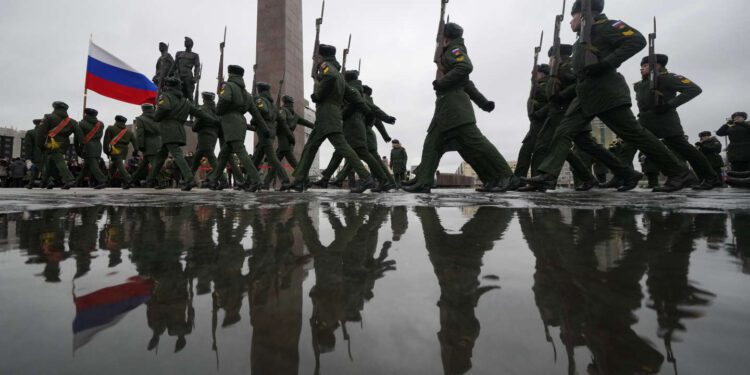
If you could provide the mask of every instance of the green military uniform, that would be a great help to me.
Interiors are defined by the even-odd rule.
[[[115,124],[108,127],[105,132],[103,142],[105,148],[105,152],[110,158],[110,175],[114,176],[116,172],[119,172],[124,183],[123,187],[128,188],[132,182],[132,177],[125,167],[124,161],[127,156],[128,146],[132,145],[134,150],[138,150],[133,132],[126,127],[127,119],[119,115],[115,119]]]
[[[216,168],[209,174],[208,179],[212,187],[216,187],[216,182],[223,173],[232,154],[237,154],[241,163],[246,168],[246,174],[242,184],[250,190],[257,190],[259,182],[259,174],[246,150],[244,143],[248,126],[244,114],[250,112],[261,132],[268,131],[267,126],[252,98],[251,94],[246,91],[243,77],[244,69],[238,66],[230,66],[228,79],[220,93],[217,108],[217,113],[221,119],[221,133],[224,143],[221,148]]]
[[[527,110],[530,121],[530,128],[522,143],[517,160],[517,164],[514,172],[517,177],[528,177],[530,167],[533,175],[535,171],[533,167],[533,156],[537,148],[538,140],[540,133],[543,129],[549,112],[547,94],[546,95],[548,77],[537,80],[533,91],[527,102]],[[549,74],[549,66],[543,65],[538,68],[541,73]]]
[[[415,192],[423,191],[433,186],[435,175],[442,155],[449,146],[455,146],[464,153],[466,161],[473,166],[479,164],[478,160],[485,159],[495,167],[492,184],[505,190],[517,181],[506,161],[497,150],[478,129],[474,112],[469,95],[464,90],[474,66],[468,56],[462,35],[462,30],[456,24],[447,24],[446,29],[452,28],[460,30],[444,50],[441,63],[446,75],[433,83],[437,96],[435,113],[424,144],[422,157],[417,175],[417,183],[407,190]]]
[[[97,118],[98,111],[88,108],[84,110],[84,117],[78,124],[75,135],[76,144],[81,152],[80,156],[84,159],[84,163],[81,173],[78,178],[79,186],[81,181],[87,176],[93,177],[97,182],[97,188],[103,188],[106,184],[108,180],[100,168],[99,163],[102,152],[102,139],[104,132],[104,126]]]
[[[706,158],[718,176],[721,176],[723,172],[723,168],[725,165],[722,156],[720,155],[723,148],[722,143],[715,137],[711,136],[710,131],[706,134],[701,135],[701,141],[696,143],[696,147]],[[708,138],[703,139],[704,135]]]
[[[165,93],[160,96],[158,106],[153,119],[159,123],[162,145],[157,154],[151,171],[147,179],[147,183],[153,186],[157,177],[169,154],[171,154],[180,171],[184,183],[183,190],[189,190],[195,186],[194,177],[183,155],[181,147],[186,145],[186,133],[184,125],[189,115],[203,117],[202,112],[183,96],[179,89],[179,82],[174,79],[167,79]]]
[[[149,171],[149,165],[152,169],[155,165],[156,157],[162,145],[159,127],[159,123],[154,119],[154,106],[150,104],[144,104],[142,107],[143,115],[136,117],[134,123],[137,149],[142,155],[142,159],[132,177],[137,181],[139,181],[147,178]]]
[[[401,184],[405,179],[407,170],[407,166],[408,156],[406,151],[397,141],[393,141],[394,145],[399,145],[391,150],[390,159],[390,167],[392,170],[396,183],[397,188],[401,188]]]
[[[595,23],[592,27],[592,48],[599,59],[598,63],[589,66],[585,64],[585,47],[578,40],[574,46],[573,64],[578,80],[576,87],[577,95],[556,133],[550,149],[550,154],[540,166],[539,170],[544,176],[557,177],[568,154],[573,137],[586,127],[596,116],[600,119],[624,140],[631,143],[642,151],[655,162],[666,175],[675,180],[665,189],[671,191],[682,189],[690,180],[690,172],[680,164],[661,142],[638,123],[630,109],[631,101],[629,90],[623,76],[615,71],[620,65],[646,46],[646,41],[639,32],[621,21],[610,20],[603,14],[599,14],[594,17]]]
[[[270,86],[266,84],[258,84],[259,95],[255,99],[255,103],[265,122],[269,130],[258,132],[259,141],[256,147],[254,158],[254,164],[256,168],[260,167],[263,162],[264,158],[268,161],[269,167],[268,175],[274,175],[279,177],[285,185],[289,183],[289,177],[280,162],[273,147],[277,135],[278,119],[278,109],[274,103],[270,90]]]
[[[750,123],[744,121],[737,123],[734,122],[723,125],[716,133],[717,136],[729,137],[729,143],[727,147],[727,158],[730,164],[732,171],[739,172],[750,171]]]
[[[321,45],[320,51],[322,56],[325,60],[319,64],[317,74],[317,83],[311,98],[316,105],[316,120],[314,128],[304,148],[300,162],[294,171],[295,187],[298,191],[304,189],[304,183],[307,179],[314,159],[322,143],[327,140],[331,143],[335,150],[341,153],[346,160],[350,163],[357,174],[366,181],[364,185],[369,187],[373,184],[370,174],[359,159],[356,153],[346,141],[343,133],[342,122],[342,107],[344,99],[346,84],[340,72],[341,66],[336,60],[334,47]]]
[[[63,189],[69,189],[75,182],[73,177],[67,166],[63,155],[67,152],[70,146],[70,137],[74,132],[77,125],[76,121],[70,118],[67,113],[68,105],[61,102],[55,102],[53,105],[54,111],[46,115],[39,126],[36,133],[36,141],[37,147],[43,148],[45,157],[44,166],[42,169],[42,184],[49,184],[48,187],[52,186],[52,182],[50,179],[51,169],[54,168],[61,177],[64,184]]]
[[[294,112],[294,99],[288,96],[283,96],[284,105],[279,111],[278,123],[277,127],[278,131],[277,137],[278,141],[277,157],[280,161],[286,159],[289,164],[292,168],[297,168],[298,162],[293,152],[293,147],[296,143],[294,133],[298,124],[308,128],[313,129],[315,125]],[[270,171],[267,175],[264,184],[268,186],[276,175],[274,171]]]
[[[36,127],[40,126],[42,119],[34,120],[35,128],[31,129],[26,132],[23,140],[24,148],[27,152],[26,159],[31,160],[34,166],[34,170],[30,171],[28,187],[33,187],[35,180],[39,178],[44,159],[42,149],[37,146],[36,141]]]
[[[641,171],[646,175],[648,182],[648,188],[655,188],[659,186],[659,176],[660,172],[657,165],[642,153],[639,154],[639,159],[641,166]]]
[[[676,108],[688,102],[702,93],[701,88],[689,79],[669,72],[663,67],[659,72],[658,85],[657,89],[660,96],[660,103],[657,107],[649,75],[644,76],[642,81],[638,82],[634,85],[638,107],[640,111],[639,120],[641,125],[663,141],[671,151],[688,161],[698,176],[705,183],[698,188],[705,189],[710,189],[718,182],[719,178],[704,155],[686,140],[684,131]],[[661,65],[666,65],[666,56],[658,55]],[[648,56],[641,63],[648,64]]]
[[[208,92],[202,93],[203,100],[203,104],[199,107],[206,117],[202,119],[197,119],[194,124],[192,130],[198,135],[197,146],[194,155],[191,168],[194,175],[199,168],[202,160],[205,157],[212,169],[216,169],[218,163],[215,151],[221,129],[221,121],[218,115],[216,114],[217,110],[215,100],[215,94]],[[222,181],[227,179],[222,170]]]

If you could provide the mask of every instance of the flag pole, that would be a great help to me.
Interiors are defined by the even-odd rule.
[[[84,84],[83,104],[83,110],[84,112],[87,106],[87,97],[88,91],[86,83],[86,80]],[[93,40],[93,34],[94,33],[90,34],[90,44]]]

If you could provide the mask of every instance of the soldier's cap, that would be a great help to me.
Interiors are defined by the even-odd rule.
[[[67,104],[61,101],[56,101],[52,103],[53,110],[54,109],[59,109],[66,110],[70,107]]]
[[[90,108],[85,108],[84,110],[84,114],[87,115],[92,116],[96,116],[98,115],[98,111],[94,109]]]
[[[394,139],[393,141],[392,139],[392,144],[400,144],[400,141],[398,139]]]
[[[656,54],[656,58],[657,64],[663,65],[661,66],[664,67],[668,64],[669,59],[667,55],[661,54]],[[645,56],[641,61],[641,65],[644,65],[649,64],[649,56]]]
[[[542,64],[538,66],[538,72],[541,72],[547,75],[551,74],[550,73],[550,66],[547,64]]]
[[[187,42],[193,43],[193,40],[189,37],[186,36],[186,37],[184,38],[186,43]]]
[[[319,50],[319,55],[325,57],[332,57],[336,55],[336,47],[331,45],[321,44],[320,43]]]
[[[707,137],[712,136],[712,132],[710,131],[703,131],[699,133],[699,137]]]
[[[160,49],[163,48],[168,48],[168,45],[166,43],[162,42],[159,43],[159,47]]]
[[[604,0],[592,0],[591,3],[591,7],[593,12],[599,12],[599,13],[603,12],[604,8],[605,2]],[[577,14],[582,12],[582,1],[580,0],[576,0],[571,10],[571,15]]]
[[[286,103],[294,103],[294,98],[288,95],[284,95],[282,98],[283,102]]]
[[[215,98],[215,94],[212,92],[202,92],[201,94],[204,99],[209,99],[213,100]]]
[[[235,65],[229,65],[228,68],[228,73],[231,74],[241,76],[243,76],[245,71],[241,66]]]
[[[347,70],[345,73],[345,79],[346,81],[357,80],[359,77],[359,71],[355,70]]]
[[[455,23],[447,23],[444,28],[443,35],[445,37],[451,39],[455,39],[463,37],[464,31],[464,29],[459,25]]]
[[[128,120],[124,116],[118,115],[116,116],[115,117],[115,122],[122,123],[126,123]]]
[[[269,91],[271,88],[270,84],[263,82],[258,82],[256,85],[258,91]]]
[[[732,118],[739,116],[744,118],[746,121],[748,118],[748,114],[745,112],[735,112],[732,116]]]
[[[178,78],[174,77],[167,77],[164,82],[166,86],[173,87],[179,86],[180,82]]]
[[[154,104],[150,103],[144,103],[140,105],[143,110],[151,109],[155,108]]]
[[[33,122],[33,124],[37,126],[42,123],[43,120],[41,119],[35,119],[31,122]]]
[[[366,85],[362,87],[364,88],[363,89],[366,95],[372,95],[373,91],[372,88]]]
[[[573,46],[568,44],[561,44],[560,47],[560,55],[563,56],[568,57],[572,56],[573,52]],[[551,47],[548,53],[548,57],[552,57],[555,56],[555,51],[554,47],[555,46]]]

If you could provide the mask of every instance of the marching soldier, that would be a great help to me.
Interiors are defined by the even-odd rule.
[[[74,186],[75,180],[68,168],[63,156],[68,150],[70,146],[70,137],[74,132],[77,125],[76,121],[69,117],[67,110],[69,107],[66,103],[57,101],[52,104],[53,108],[53,112],[46,115],[37,129],[36,134],[36,142],[37,146],[43,149],[45,158],[42,175],[42,184],[47,186],[47,189],[53,189],[54,183],[50,178],[53,167],[61,177],[63,181],[62,189],[67,190]]]
[[[730,164],[730,168],[732,172],[746,172],[750,171],[750,123],[747,122],[749,115],[745,112],[736,112],[731,117],[716,133],[717,136],[729,137],[729,143],[727,147],[727,158]]]
[[[156,156],[161,146],[161,139],[159,126],[154,117],[155,109],[154,104],[146,103],[141,105],[142,115],[137,117],[134,122],[136,143],[137,147],[136,151],[141,153],[142,158],[138,166],[132,176],[136,184],[147,178],[149,171],[149,167],[154,168]]]
[[[722,176],[724,164],[724,160],[720,154],[723,148],[722,143],[715,137],[714,137],[710,131],[704,131],[699,134],[700,140],[696,143],[696,147],[707,159],[709,163],[719,177]],[[724,186],[720,180],[718,187]]]
[[[94,188],[98,190],[106,188],[108,180],[99,167],[99,162],[102,152],[102,139],[104,132],[104,125],[97,119],[98,111],[88,107],[84,111],[84,117],[78,124],[75,134],[75,141],[81,156],[84,160],[83,168],[79,177],[81,181],[87,176],[94,178],[97,183]]]
[[[396,189],[401,189],[401,184],[405,179],[406,175],[407,165],[408,156],[406,150],[402,146],[399,140],[392,140],[392,148],[390,158],[390,168],[392,169],[396,184]]]
[[[192,173],[195,174],[201,164],[201,160],[205,157],[212,169],[216,169],[217,165],[217,159],[214,151],[218,140],[221,124],[221,120],[216,114],[215,94],[211,92],[202,92],[203,104],[199,107],[207,118],[201,119],[197,119],[194,123],[192,129],[198,136],[198,141],[191,168]]]
[[[126,127],[127,118],[119,115],[115,117],[115,124],[108,127],[105,132],[103,141],[105,149],[105,154],[110,157],[110,163],[111,176],[115,175],[118,171],[122,178],[123,183],[122,188],[126,190],[130,188],[132,184],[132,177],[126,169],[124,164],[124,160],[127,155],[128,145],[132,145],[134,150],[137,151],[135,137],[132,131]]]
[[[244,143],[248,126],[244,114],[250,112],[259,132],[268,133],[268,128],[251,95],[245,90],[244,75],[244,68],[236,65],[229,65],[228,70],[229,76],[220,93],[217,108],[217,115],[221,116],[221,129],[224,143],[221,148],[216,168],[208,175],[209,188],[217,191],[220,187],[217,181],[222,174],[232,154],[237,154],[242,165],[246,170],[245,178],[241,186],[245,191],[254,192],[258,190],[260,185],[259,174],[246,150]],[[241,177],[236,174],[236,178]]]
[[[710,190],[722,182],[704,155],[686,140],[684,131],[676,109],[701,94],[703,90],[688,78],[670,72],[665,68],[669,60],[667,55],[659,54],[656,57],[656,68],[659,74],[657,92],[653,92],[651,88],[651,71],[648,55],[642,59],[640,71],[643,79],[634,85],[637,103],[640,111],[639,120],[641,125],[663,141],[671,151],[687,160],[702,182],[692,188],[696,190]],[[655,95],[659,94],[660,104],[656,105]]]
[[[171,154],[180,171],[184,184],[181,190],[189,191],[196,186],[192,173],[183,155],[181,147],[186,146],[186,134],[184,124],[190,114],[200,118],[205,116],[192,103],[185,98],[179,88],[180,83],[175,77],[166,79],[164,93],[160,96],[157,110],[154,115],[154,120],[160,123],[159,128],[162,144],[155,157],[154,164],[147,178],[147,186],[161,188],[156,183],[156,177],[160,172],[169,154]]]
[[[296,142],[294,133],[298,124],[313,130],[314,124],[303,117],[295,113],[294,108],[294,99],[290,96],[286,95],[282,97],[283,105],[279,112],[278,123],[277,127],[278,131],[278,140],[277,157],[279,161],[286,159],[286,160],[292,168],[297,168],[298,162],[293,152],[293,148]],[[270,170],[263,184],[269,187],[276,174],[275,170]]]
[[[345,93],[346,85],[340,71],[341,66],[336,59],[336,47],[322,44],[319,47],[319,54],[322,60],[317,68],[317,84],[311,98],[316,105],[316,120],[314,129],[305,147],[299,164],[293,174],[295,181],[291,188],[301,193],[305,189],[308,175],[314,159],[322,143],[327,140],[332,144],[335,150],[341,153],[352,166],[362,180],[361,185],[351,191],[355,193],[361,193],[368,189],[376,187],[375,181],[359,159],[356,153],[346,141],[343,134],[342,117],[342,107]]]
[[[535,185],[545,185],[553,183],[557,180],[575,135],[588,126],[596,116],[626,141],[634,145],[657,164],[668,178],[667,184],[654,190],[658,192],[673,192],[692,185],[696,182],[691,172],[677,160],[661,142],[638,123],[630,108],[632,103],[628,88],[623,76],[617,73],[618,67],[646,46],[646,41],[642,34],[622,21],[610,20],[602,13],[604,6],[604,0],[592,0],[592,11],[594,15],[594,24],[590,25],[593,35],[590,46],[583,45],[579,39],[574,46],[573,64],[577,77],[576,91],[577,95],[556,133],[550,148],[550,154],[540,166],[538,175],[528,181]],[[571,26],[574,32],[582,33],[582,1],[578,0],[573,4]],[[623,185],[626,187],[635,186],[640,178],[639,174],[633,173]],[[586,61],[587,53],[595,53],[598,62],[588,65]]]
[[[26,132],[23,139],[24,147],[27,152],[26,159],[33,161],[32,169],[29,174],[29,182],[26,186],[27,190],[33,188],[35,182],[40,176],[41,169],[43,168],[44,162],[43,152],[36,142],[36,135],[37,129],[42,122],[42,118],[33,120],[34,127]]]
[[[456,24],[450,23],[445,26],[443,37],[444,50],[441,63],[442,69],[445,73],[444,77],[433,82],[437,97],[435,114],[425,140],[416,183],[404,190],[411,193],[429,193],[434,182],[436,172],[442,155],[447,146],[454,144],[461,150],[469,164],[478,166],[480,159],[486,159],[495,168],[491,184],[497,189],[493,191],[502,192],[517,189],[520,184],[520,179],[516,177],[503,157],[481,132],[476,124],[476,120],[470,97],[465,91],[473,66],[467,54],[463,38],[463,28]]]
[[[259,94],[255,99],[256,106],[263,117],[268,128],[267,132],[262,131],[258,132],[259,141],[256,147],[254,158],[254,164],[257,169],[263,162],[264,158],[268,160],[269,168],[268,175],[274,174],[282,180],[281,191],[288,190],[291,186],[288,175],[278,159],[273,147],[277,132],[278,109],[270,92],[271,86],[266,83],[258,83],[256,86]],[[261,186],[265,189],[270,189],[270,186]],[[255,122],[252,122],[253,127],[256,129]]]
[[[528,177],[529,169],[534,174],[536,168],[532,168],[532,159],[536,146],[538,136],[542,129],[548,116],[548,102],[546,90],[548,78],[550,71],[550,66],[546,64],[540,64],[536,70],[536,84],[533,92],[533,96],[529,97],[527,105],[528,115],[530,122],[530,128],[522,143],[514,173],[518,178],[524,178]]]

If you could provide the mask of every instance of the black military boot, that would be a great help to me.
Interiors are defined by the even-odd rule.
[[[675,192],[694,185],[698,183],[697,179],[693,173],[689,170],[678,176],[668,178],[668,179],[664,186],[653,189],[653,192],[660,192],[664,193]]]
[[[402,188],[415,185],[417,183],[417,179],[416,178],[412,178],[412,179],[405,181],[401,182]]]
[[[290,190],[292,190],[300,193],[305,191],[305,181],[301,180],[297,180],[290,186]]]
[[[102,183],[92,188],[95,190],[100,190],[104,189],[108,187],[108,184],[104,183]]]
[[[575,187],[575,190],[580,192],[584,192],[588,191],[600,185],[596,179],[591,179],[593,180],[586,181],[582,183]]]
[[[421,194],[431,194],[431,187],[425,184],[415,184],[417,183],[410,185],[403,188],[403,192],[404,191],[408,193]]]
[[[122,187],[123,190],[129,190],[132,186],[132,182],[125,182]]]
[[[290,181],[286,181],[282,183],[279,189],[279,191],[284,192],[292,189],[292,184]]]
[[[616,189],[624,185],[624,179],[620,177],[616,176],[611,179],[605,183],[599,186],[603,189]]]
[[[355,188],[350,189],[350,193],[359,194],[364,193],[366,190],[375,188],[379,185],[371,175],[369,178],[360,181]]]
[[[510,191],[515,191],[519,189],[521,184],[521,179],[513,174],[512,176],[505,181],[490,189],[489,192],[494,193],[504,193]]]
[[[528,186],[523,189],[536,188],[531,190],[523,190],[526,191],[538,191],[555,190],[557,182],[557,177],[551,175],[545,174],[541,174],[530,178],[526,181]]]
[[[726,182],[729,186],[743,188],[750,188],[750,178],[739,178],[729,177]]]
[[[69,190],[73,187],[75,186],[75,181],[71,181],[71,182],[66,183],[60,188],[63,190]]]
[[[616,189],[619,192],[626,192],[635,189],[644,176],[643,174],[639,172],[633,171],[630,175],[621,179],[622,185]]]
[[[716,187],[717,183],[721,179],[717,178],[710,178],[712,179],[707,179],[703,181],[699,184],[692,187],[693,190],[704,191],[712,190]]]
[[[312,187],[323,189],[327,189],[329,184],[329,178],[325,177],[324,177],[319,180],[315,181],[314,180],[311,184]]]
[[[480,187],[475,189],[476,192],[485,193],[489,192],[500,183],[497,181],[493,181],[484,184]]]
[[[196,182],[192,180],[187,182],[186,182],[181,189],[183,191],[190,191],[198,184],[194,183]],[[124,186],[128,186],[127,182]]]

